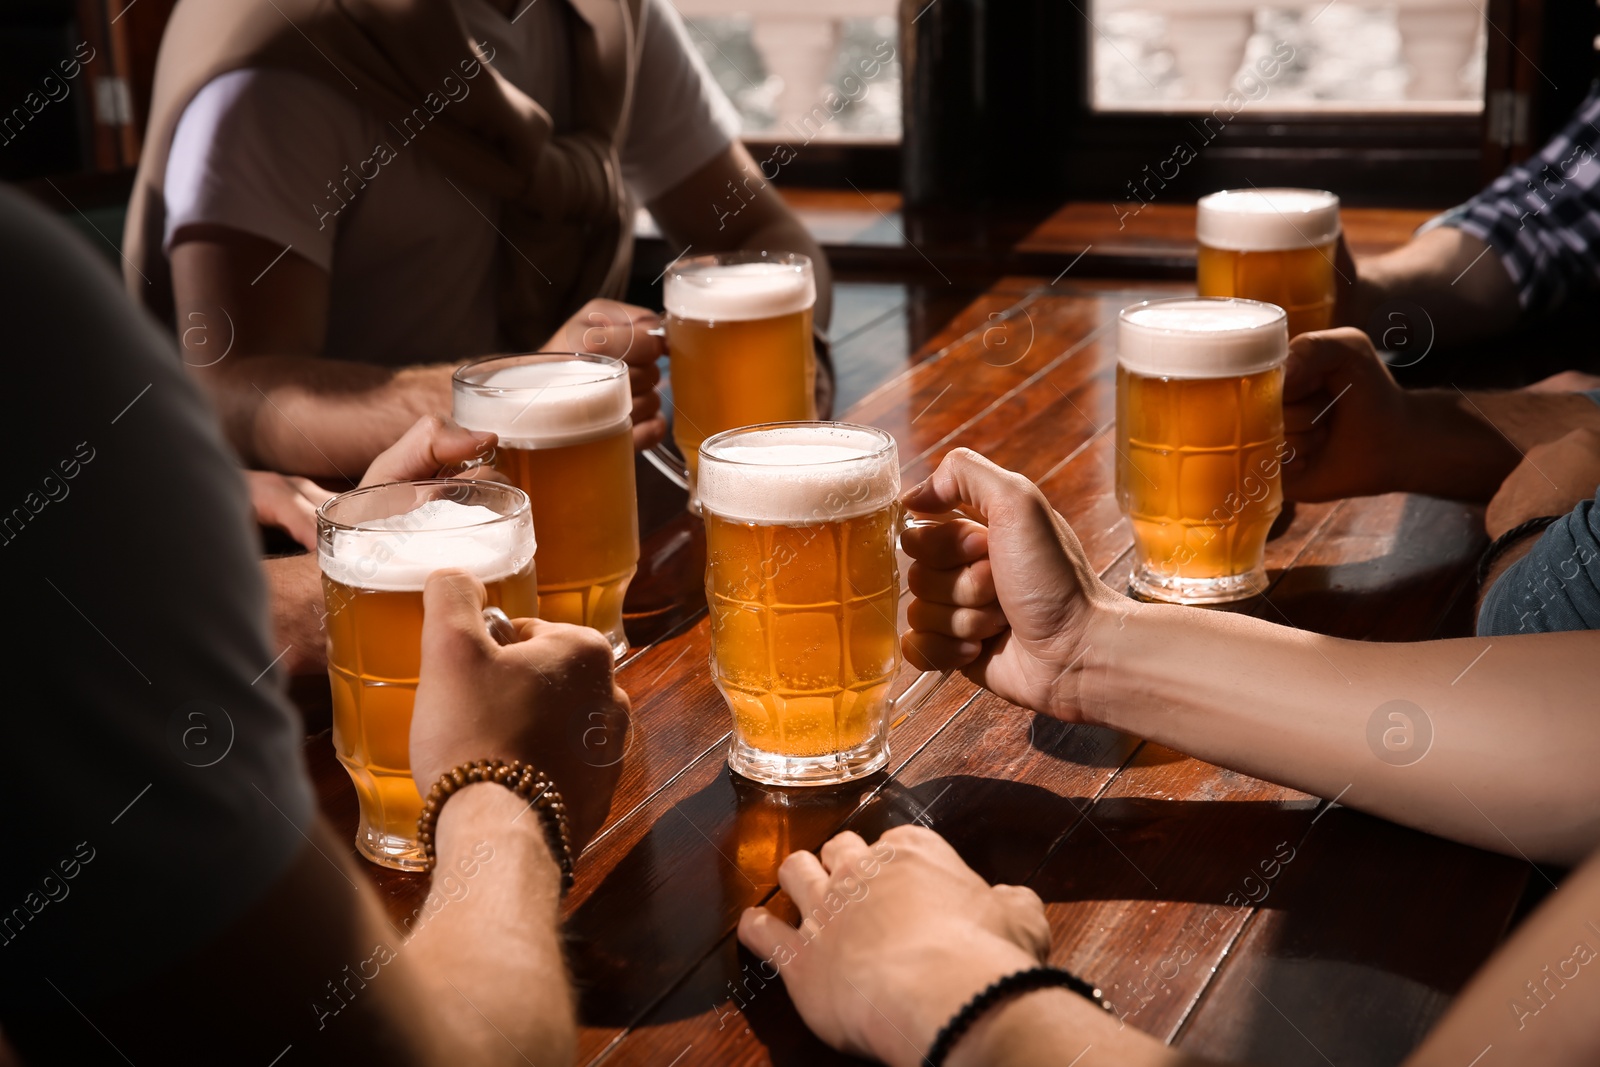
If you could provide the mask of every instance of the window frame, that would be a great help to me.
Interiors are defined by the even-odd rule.
[[[1096,110],[1093,101],[1093,45],[1096,32],[1087,15],[1067,20],[1066,54],[1078,57],[1079,65],[1061,87],[1071,101],[1056,132],[1064,146],[1056,163],[1069,198],[1132,199],[1149,191],[1166,198],[1192,200],[1215,189],[1275,185],[1332,188],[1348,203],[1434,208],[1465,199],[1482,186],[1485,167],[1485,128],[1491,94],[1500,87],[1491,27],[1483,112],[1474,114],[1390,111],[1298,111],[1244,106],[1209,140],[1198,127],[1204,114],[1144,110]],[[1491,23],[1509,27],[1511,10],[1530,0],[1491,0],[1487,14]],[[1193,159],[1178,166],[1181,145],[1192,151]]]
[[[906,169],[937,158],[950,171],[974,171],[960,179],[987,201],[1128,199],[1129,185],[1160,165],[1185,138],[1198,150],[1195,112],[1095,111],[1092,99],[1092,27],[1083,6],[1043,0],[988,6],[976,0],[941,0],[912,27],[901,21],[902,137],[900,144],[819,143],[807,146],[779,181],[819,188],[905,188],[911,201],[923,201]],[[1182,201],[1221,188],[1276,184],[1335,188],[1350,204],[1439,208],[1467,198],[1512,162],[1531,154],[1562,124],[1585,92],[1597,66],[1592,42],[1600,28],[1600,13],[1593,4],[1534,0],[1488,0],[1484,7],[1491,26],[1485,76],[1486,106],[1481,113],[1243,110],[1158,191],[1163,200]],[[972,75],[974,89],[937,81],[932,92],[917,84],[919,56],[946,64],[957,40],[971,53],[958,73]],[[767,158],[777,140],[756,135],[745,139],[758,159]]]

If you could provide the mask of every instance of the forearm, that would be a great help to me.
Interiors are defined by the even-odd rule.
[[[1065,678],[1086,718],[1230,768],[1324,797],[1339,796],[1349,806],[1478,847],[1571,863],[1592,849],[1600,832],[1600,782],[1591,771],[1600,754],[1600,722],[1592,713],[1592,679],[1585,666],[1600,649],[1600,638],[1584,633],[1391,644],[1339,640],[1244,617],[1169,606],[1129,604],[1121,616],[1096,621],[1082,665]]]
[[[1453,390],[1420,390],[1406,395],[1407,415],[1403,429],[1407,442],[1392,459],[1393,491],[1411,492],[1474,502],[1487,502],[1521,459],[1521,451],[1491,420],[1483,408],[1490,394],[1470,395]],[[1504,405],[1489,404],[1502,414]]]
[[[343,477],[355,482],[379,453],[394,443],[422,414],[449,414],[451,404],[450,365],[398,368],[310,357],[261,355],[225,361],[202,375],[229,438],[245,465],[314,477]]]
[[[814,323],[824,332],[831,321],[831,274],[824,253],[740,141],[736,140],[702,167],[648,204],[649,210],[677,248],[690,244],[700,253],[735,251],[790,252],[806,255],[813,263],[818,294]]]
[[[326,668],[326,631],[323,623],[325,611],[319,564],[314,552],[300,555],[270,558],[262,562],[267,579],[275,651],[283,654],[279,666],[289,675],[316,674]]]
[[[1558,439],[1573,430],[1588,427],[1600,429],[1600,406],[1582,395],[1518,391],[1469,393],[1453,389],[1420,390],[1408,394],[1407,443],[1403,454],[1395,457],[1395,489],[1482,503],[1492,498],[1529,448]]]
[[[1586,396],[1575,393],[1546,393],[1521,390],[1501,392],[1480,392],[1462,393],[1452,390],[1467,409],[1488,423],[1520,453],[1525,453],[1535,446],[1557,440],[1574,430],[1587,428],[1600,430],[1600,406]]]
[[[1600,1062],[1600,1028],[1594,1025],[1600,1014],[1600,984],[1588,979],[1600,938],[1600,862],[1593,858],[1570,876],[1533,916],[1524,921],[1451,1005],[1443,1019],[1405,1063],[1410,1067],[1458,1067],[1472,1062],[1492,1046],[1502,1061],[1553,1067],[1576,1067]]]
[[[1061,989],[1046,989],[1013,999],[991,1010],[958,1042],[947,1061],[953,1067],[1056,1067],[1094,1047],[1097,1062],[1114,1063],[1128,1067],[1177,1067],[1198,1062],[1139,1030],[1123,1025],[1114,1017],[1077,994]]]
[[[1416,328],[1415,308],[1421,308],[1432,327],[1436,346],[1448,347],[1509,332],[1522,316],[1516,290],[1498,257],[1482,241],[1451,226],[1440,226],[1387,253],[1358,261],[1358,280],[1343,324],[1377,332],[1373,339],[1382,348],[1382,331],[1389,322],[1383,313],[1397,310]]]
[[[439,815],[438,860],[429,897],[406,949],[423,981],[429,984],[435,1020],[448,1031],[446,1045],[456,1050],[456,1062],[492,1065],[569,1064],[575,1058],[576,1032],[573,998],[562,955],[560,924],[560,871],[544,839],[541,820],[512,792],[491,782],[466,787],[451,798]]]

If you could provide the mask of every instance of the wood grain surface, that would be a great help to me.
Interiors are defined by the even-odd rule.
[[[1130,736],[1036,718],[954,677],[893,734],[889,769],[843,788],[779,790],[736,778],[725,765],[730,715],[708,676],[699,521],[670,510],[645,540],[646,561],[629,599],[632,651],[618,672],[634,703],[635,723],[626,768],[606,826],[584,854],[567,908],[573,970],[582,992],[582,1063],[675,1065],[839,1062],[801,1026],[779,982],[764,982],[732,935],[741,908],[782,900],[775,868],[792,849],[814,849],[845,826],[872,837],[891,825],[917,821],[941,831],[986,878],[1031,885],[1046,902],[1055,936],[1054,960],[1100,983],[1128,1023],[1199,1053],[1265,1064],[1394,1064],[1410,1049],[1503,935],[1528,875],[1524,864],[1383,823],[1319,799],[1200,762]],[[1127,302],[1186,291],[1181,284],[1004,275],[979,289],[924,281],[842,286],[835,353],[853,403],[845,417],[883,427],[897,439],[907,485],[925,476],[951,448],[971,447],[1035,480],[1078,533],[1092,562],[1113,585],[1126,586],[1132,540],[1113,498],[1113,321]],[[1288,508],[1267,548],[1271,588],[1241,610],[1317,632],[1384,642],[1459,633],[1461,597],[1482,538],[1480,517],[1466,507],[1427,498],[1395,496]],[[306,749],[324,809],[343,834],[355,829],[355,798],[324,733],[309,738]],[[396,917],[420,904],[427,881],[362,864]]]

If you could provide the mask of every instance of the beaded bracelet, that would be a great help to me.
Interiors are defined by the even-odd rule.
[[[926,1057],[927,1062],[934,1067],[941,1067],[960,1038],[991,1008],[1003,999],[1044,988],[1063,987],[1088,999],[1109,1012],[1115,1012],[1111,1002],[1103,998],[1102,991],[1063,969],[1051,967],[1038,967],[1013,973],[996,981],[970,1000],[940,1031]]]
[[[540,818],[550,850],[560,865],[562,892],[567,892],[573,884],[574,855],[565,801],[548,776],[530,765],[517,760],[507,763],[503,761],[479,760],[460,765],[446,772],[434,783],[424,802],[418,822],[418,836],[424,851],[426,869],[433,870],[437,860],[435,834],[438,816],[448,798],[467,785],[482,782],[491,782],[505,786],[529,803]]]

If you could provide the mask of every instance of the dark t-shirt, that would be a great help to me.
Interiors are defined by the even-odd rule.
[[[5,372],[4,462],[0,464],[0,572],[3,576],[5,690],[0,712],[0,793],[7,815],[0,872],[0,1026],[37,1005],[82,1005],[138,982],[198,947],[260,898],[288,868],[314,815],[313,796],[300,752],[301,725],[272,670],[266,592],[242,481],[211,413],[167,336],[129,301],[105,260],[41,208],[0,187],[0,324]]]

